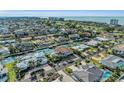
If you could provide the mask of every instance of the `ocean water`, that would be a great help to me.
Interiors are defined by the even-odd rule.
[[[85,21],[90,21],[104,23],[108,23],[109,24],[111,19],[117,19],[120,21],[118,22],[120,25],[124,25],[124,16],[82,16],[76,17],[72,16],[74,17],[64,17],[66,21],[67,20],[72,20]]]

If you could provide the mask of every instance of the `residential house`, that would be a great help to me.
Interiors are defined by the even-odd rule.
[[[101,61],[102,64],[108,67],[115,69],[118,67],[121,69],[123,69],[124,67],[124,59],[114,55],[109,55],[109,56]]]
[[[99,44],[100,42],[95,40],[91,40],[91,41],[85,43],[86,45],[93,46],[97,46],[98,42]]]
[[[67,56],[73,54],[73,52],[68,48],[63,47],[65,46],[59,46],[55,48],[55,54],[58,56]]]
[[[62,43],[63,42],[67,41],[68,40],[64,37],[60,36],[57,38],[56,39],[57,41]]]
[[[78,45],[71,47],[74,49],[78,49],[76,50],[82,51],[89,48],[89,46],[82,44]]]
[[[57,32],[57,29],[55,28],[50,28],[49,31],[49,33],[53,34]]]
[[[0,44],[4,45],[8,45],[13,44],[13,46],[16,42],[16,40],[14,39],[10,40],[4,40],[0,41]]]
[[[102,37],[97,37],[94,39],[101,42],[105,42],[110,40],[109,39]]]
[[[71,34],[73,35],[69,35],[69,38],[73,40],[77,40],[80,39],[80,35],[78,34]]]
[[[19,63],[17,63],[17,67],[23,69],[25,69],[29,67],[29,65],[30,67],[29,62],[34,62],[35,65],[41,65],[46,64],[48,60],[47,59],[44,53],[39,51],[32,53],[25,54],[27,55],[19,56],[18,55],[17,60],[19,60]]]
[[[101,79],[103,75],[103,71],[102,71],[98,68],[95,66],[86,66],[85,68],[84,66],[82,70],[78,70],[74,71],[73,72],[74,79],[75,77],[78,81],[83,82],[99,82]]]
[[[21,69],[27,69],[29,66],[28,61],[23,61],[21,62],[16,64],[17,67]]]
[[[6,47],[0,46],[0,56],[3,56],[11,54],[10,53],[9,49]]]
[[[20,31],[15,31],[15,33],[14,31],[15,37],[22,38],[27,37],[29,35],[28,32],[21,30],[22,31],[18,30]]]
[[[14,46],[21,52],[32,50],[35,48],[33,47],[35,47],[33,43],[25,42],[21,43],[19,43]]]
[[[0,35],[5,35],[3,36],[7,35],[10,35],[11,33],[8,28],[3,28],[5,27],[1,28],[0,29]]]
[[[119,55],[123,57],[124,57],[124,44],[120,44],[122,45],[118,45],[113,48],[114,55],[115,54]]]
[[[86,37],[91,37],[93,35],[89,32],[82,32],[81,35],[81,37],[85,38]]]

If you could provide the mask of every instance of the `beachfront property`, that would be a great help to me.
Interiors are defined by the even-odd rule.
[[[124,59],[120,57],[113,55],[109,55],[109,56],[102,60],[101,63],[104,65],[113,69],[116,69],[117,67],[121,69],[123,69],[124,67]]]

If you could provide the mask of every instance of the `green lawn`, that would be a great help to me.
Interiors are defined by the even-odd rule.
[[[11,64],[7,64],[6,67],[8,71],[8,76],[9,80],[7,81],[11,82],[15,82],[16,80],[16,74],[14,68],[15,63],[9,63]]]

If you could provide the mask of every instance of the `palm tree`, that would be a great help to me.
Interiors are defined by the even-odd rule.
[[[40,74],[43,78],[45,75],[45,69],[42,68],[41,70],[41,74]]]
[[[65,77],[61,74],[59,78],[60,81],[63,81],[63,77]]]

